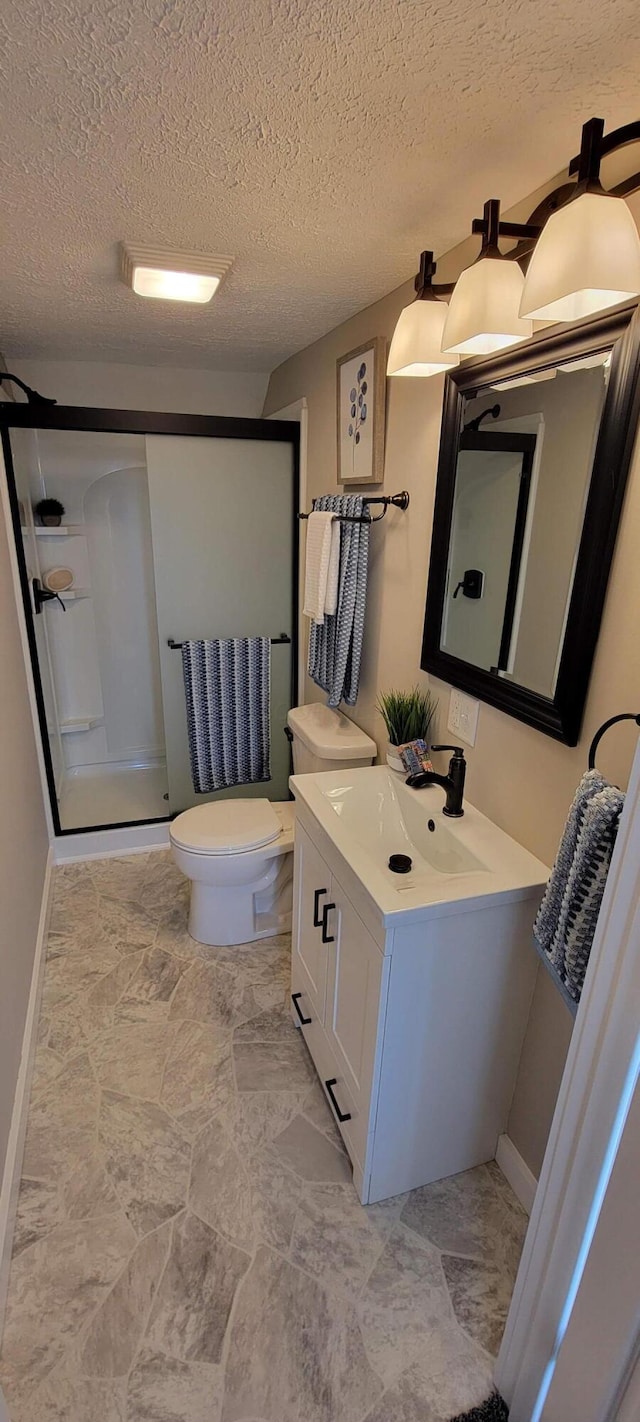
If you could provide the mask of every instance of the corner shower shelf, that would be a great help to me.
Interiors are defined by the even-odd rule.
[[[82,524],[75,525],[63,525],[55,527],[34,526],[33,531],[36,537],[45,538],[56,538],[70,536],[84,536],[86,529],[86,525]]]
[[[87,717],[72,718],[61,722],[59,728],[62,735],[88,731],[103,724],[104,716],[99,716],[91,717]]]

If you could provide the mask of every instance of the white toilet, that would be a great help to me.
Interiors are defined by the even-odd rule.
[[[286,932],[291,928],[294,824],[294,802],[270,802],[266,799],[224,799],[206,803],[181,813],[170,825],[170,842],[176,864],[191,881],[189,934],[203,944],[226,946],[244,943]],[[287,721],[292,734],[294,770],[297,774],[372,764],[377,751],[376,743],[343,715],[323,705],[315,704],[291,709]]]
[[[371,765],[377,754],[377,744],[363,731],[339,711],[331,709],[324,703],[314,703],[291,709],[288,716],[288,724],[293,740],[293,754],[294,774],[312,773]]]

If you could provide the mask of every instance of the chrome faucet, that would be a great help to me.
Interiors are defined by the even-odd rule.
[[[463,748],[446,745],[435,745],[430,748],[435,751],[452,751],[453,753],[449,762],[448,775],[444,776],[432,771],[425,771],[409,775],[405,783],[409,787],[418,789],[435,783],[446,791],[446,803],[442,813],[449,817],[460,817],[464,815],[463,801],[466,767]]]

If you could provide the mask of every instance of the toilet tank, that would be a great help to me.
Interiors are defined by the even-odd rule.
[[[300,774],[371,765],[377,753],[376,743],[364,732],[339,711],[318,702],[291,709],[288,715],[288,725],[293,737],[293,757],[294,773]]]

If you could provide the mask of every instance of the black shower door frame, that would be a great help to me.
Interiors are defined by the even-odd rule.
[[[13,429],[22,429],[191,436],[201,438],[267,441],[290,444],[292,452],[293,475],[291,613],[291,705],[295,705],[298,673],[298,607],[300,435],[298,422],[255,418],[199,415],[175,413],[4,402],[0,403],[0,429],[32,673],[38,717],[39,730],[55,836],[59,837],[131,827],[140,824],[158,824],[168,822],[170,815],[151,820],[123,821],[66,830],[60,824],[54,773],[49,747],[45,705],[38,658],[31,592],[24,551],[10,434]]]

